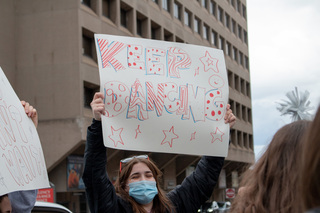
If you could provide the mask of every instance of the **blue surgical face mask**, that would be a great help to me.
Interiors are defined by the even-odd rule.
[[[137,203],[144,205],[150,203],[158,193],[158,192],[155,181],[139,181],[137,182],[129,183],[129,195],[134,198]]]

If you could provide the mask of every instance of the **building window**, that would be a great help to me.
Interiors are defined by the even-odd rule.
[[[184,41],[180,38],[176,36],[175,40],[176,38],[176,42],[180,43],[184,43]]]
[[[138,12],[137,11],[136,18],[137,18],[136,25],[136,31],[137,35],[141,36],[142,37],[146,38],[148,37],[147,32],[148,31],[147,28],[148,26],[147,19],[148,21],[147,17],[146,17],[142,14]]]
[[[253,143],[253,136],[251,135],[249,135],[249,148],[252,150],[254,150]],[[251,122],[250,121],[250,117],[251,113],[249,116],[249,123],[253,123]]]
[[[201,3],[202,7],[207,8],[207,0],[201,0]]]
[[[240,50],[239,52],[239,61],[240,65],[243,65],[243,54]]]
[[[243,104],[241,107],[242,120],[247,121],[246,111],[247,113],[247,111],[245,106]]]
[[[233,48],[233,58],[237,63],[238,61],[238,51],[234,46]]]
[[[142,20],[138,19],[137,18],[136,29],[137,27],[136,31],[138,35],[142,37]]]
[[[82,28],[82,53],[83,55],[92,59],[95,61],[97,61],[97,58],[95,48],[94,37],[94,33],[84,28]]]
[[[246,82],[246,95],[250,98],[251,97],[250,90],[250,83]]]
[[[249,60],[247,56],[243,57],[245,58],[244,64],[245,62],[245,67],[248,71],[249,69]]]
[[[181,8],[182,8],[180,4],[178,4],[175,0],[174,5],[174,17],[180,20],[181,20]]]
[[[246,14],[246,6],[244,5],[242,5],[242,15],[246,20],[247,15]]]
[[[161,40],[161,26],[155,23],[156,22],[151,22],[151,38],[154,39]]]
[[[247,149],[249,149],[249,147],[248,134],[246,133],[244,133],[244,144]],[[246,117],[245,116],[244,120],[247,121]],[[242,112],[245,113],[247,112]],[[244,108],[243,110],[245,110]]]
[[[236,21],[233,19],[232,18],[231,25],[231,29],[232,33],[236,34]]]
[[[246,94],[245,90],[246,88],[245,84],[245,80],[241,78],[240,77],[241,87],[241,92],[244,96]],[[243,112],[243,114],[244,114],[244,113]]]
[[[226,12],[225,14],[225,25],[229,30],[230,28],[230,17]]]
[[[190,12],[186,10],[184,13],[184,21],[185,25],[189,26],[191,29],[191,13]]]
[[[241,131],[237,131],[237,134],[238,144],[240,147],[244,147],[243,142],[243,135]],[[240,114],[236,116],[241,119],[242,119],[241,112],[241,108],[240,110],[239,108],[239,113],[237,114]],[[239,107],[240,108],[240,104]]]
[[[235,75],[235,82],[234,80],[235,85],[234,83],[235,89],[236,91],[240,92],[240,87],[239,76],[237,75]]]
[[[169,12],[170,12],[170,2],[169,1],[171,0],[162,0],[162,5],[163,9]]]
[[[233,87],[234,83],[233,74],[229,69],[228,72],[228,81],[229,87],[233,88],[234,86]]]
[[[241,1],[239,0],[237,0],[237,10],[240,14],[241,12]]]
[[[103,0],[102,3],[102,14],[106,17],[110,18],[111,14],[111,9],[110,0]]]
[[[223,22],[223,9],[220,7],[218,7],[218,15],[217,13],[218,17],[218,19],[222,24]]]
[[[235,0],[231,0],[231,4],[235,9]]]
[[[81,2],[82,4],[87,6],[87,7],[91,8],[91,0],[81,0]]]
[[[223,37],[220,36],[219,39],[219,49],[224,50],[225,45],[224,42],[225,42]]]
[[[248,42],[247,31],[243,30],[243,37],[244,35],[243,39],[246,44],[248,44]]]
[[[157,4],[158,4],[158,0],[151,0],[154,2]]]
[[[239,24],[238,27],[238,36],[242,41],[242,28]]]
[[[102,15],[108,18],[114,22],[115,22],[116,18],[116,14],[115,10],[116,6],[116,0],[103,0],[102,5]]]
[[[121,8],[120,15],[121,25],[126,28],[128,27],[128,15],[126,10]]]
[[[228,42],[226,42],[226,55],[231,56],[231,44]]]
[[[173,40],[174,38],[174,37],[172,33],[164,29],[164,40],[167,41],[175,41]]]
[[[215,1],[211,0],[210,3],[210,8],[209,6],[210,13],[214,16],[216,16],[216,5]]]
[[[203,38],[207,40],[209,40],[209,27],[208,26],[204,24],[203,27]]]
[[[97,5],[98,7],[97,2],[97,0],[81,0],[81,3],[86,6],[90,8],[96,13],[97,11]]]
[[[95,93],[98,92],[99,92],[99,86],[86,82],[84,82],[84,107],[87,108],[91,109],[91,108],[90,104],[93,99]]]
[[[120,25],[126,28],[132,33],[134,33],[136,29],[133,27],[135,26],[134,22],[136,22],[136,19],[133,19],[134,15],[133,8],[122,1],[121,0],[120,7]]]
[[[212,45],[216,46],[217,48],[217,33],[214,31],[212,31],[211,34],[211,41]]]
[[[236,133],[234,129],[230,129],[230,139],[232,144],[236,146],[237,145],[236,142]]]
[[[194,31],[199,34],[200,34],[200,21],[196,16],[194,19]]]

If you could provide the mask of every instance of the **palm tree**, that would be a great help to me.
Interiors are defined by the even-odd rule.
[[[283,103],[279,103],[277,104],[281,105],[276,108],[281,112],[281,116],[284,115],[291,115],[292,121],[303,120],[311,120],[312,116],[308,111],[312,110],[315,107],[310,107],[310,101],[308,100],[310,93],[306,90],[303,94],[302,92],[298,92],[298,88],[296,86],[294,90],[286,93],[286,95],[289,100],[283,100],[282,99]]]

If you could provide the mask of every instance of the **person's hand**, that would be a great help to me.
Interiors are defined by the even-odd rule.
[[[36,128],[37,128],[38,122],[38,114],[36,109],[27,102],[26,102],[22,100],[21,103],[24,108],[26,115],[31,118]]]
[[[104,103],[103,101],[104,97],[103,93],[99,92],[96,92],[94,96],[92,102],[90,103],[91,109],[92,107],[93,116],[95,120],[101,120],[101,114],[104,115],[106,114],[105,109]]]
[[[227,111],[224,118],[226,124],[229,123],[231,129],[233,127],[236,121],[236,118],[232,112],[232,110],[230,108],[230,104],[227,104],[227,108],[226,106]]]

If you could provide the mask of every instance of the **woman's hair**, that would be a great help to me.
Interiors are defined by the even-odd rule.
[[[242,213],[242,212],[249,213],[265,213],[269,212],[276,213],[301,212],[301,207],[294,204],[298,201],[295,196],[297,196],[296,187],[299,173],[298,169],[302,142],[302,137],[311,121],[296,121],[281,128],[277,131],[265,152],[253,167],[245,172],[242,178],[241,187],[244,187],[240,195],[237,196],[234,201],[231,208],[231,212]]]
[[[124,199],[128,201],[132,204],[133,210],[134,212],[138,213],[142,212],[146,212],[141,205],[136,202],[130,195],[129,197],[129,193],[125,190],[127,186],[127,181],[134,165],[140,162],[146,164],[151,171],[155,179],[157,184],[156,184],[158,192],[158,194],[154,197],[153,202],[153,211],[159,213],[171,212],[175,212],[173,206],[169,200],[166,196],[164,191],[163,191],[159,185],[161,178],[162,174],[161,172],[157,167],[154,162],[153,163],[150,159],[138,158],[133,158],[132,160],[127,163],[123,164],[121,172],[119,171],[118,179],[117,180],[115,184],[115,188],[117,193]]]
[[[304,137],[304,145],[302,151],[302,160],[300,173],[301,173],[300,183],[300,187],[303,210],[305,210],[313,208],[320,207],[320,105],[314,119],[307,132],[306,137]]]

